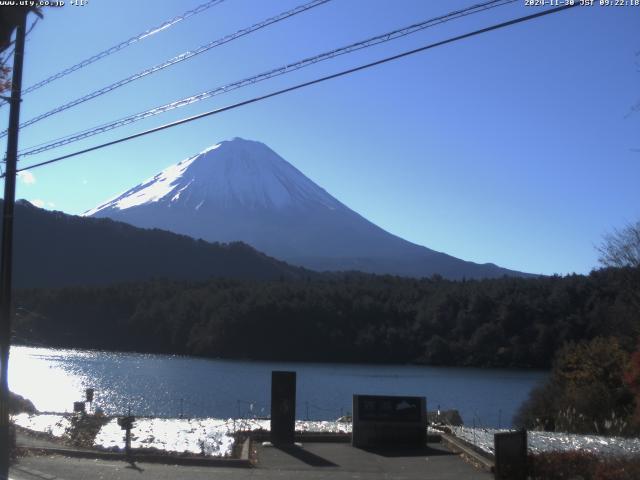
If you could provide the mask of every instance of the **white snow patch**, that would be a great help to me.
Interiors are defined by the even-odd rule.
[[[191,185],[192,181],[191,180],[188,184],[178,190],[178,192],[172,197],[171,202],[176,201],[180,198],[180,194],[187,188]]]
[[[143,184],[139,190],[133,191],[128,195],[115,202],[112,206],[120,210],[148,203],[156,202],[171,192],[174,186],[174,182],[178,181],[187,168],[192,164],[196,157],[193,157],[171,166]]]
[[[270,430],[270,419],[233,419],[201,418],[197,419],[151,418],[138,417],[132,431],[132,448],[149,448],[180,453],[204,454],[210,456],[231,456],[234,442],[233,433],[240,431]],[[12,417],[16,424],[30,430],[49,433],[58,437],[63,436],[71,424],[68,416],[52,414],[20,414]],[[124,450],[124,432],[117,423],[118,419],[114,418],[102,427],[95,438],[94,445],[109,449],[114,448]],[[323,433],[351,433],[351,423],[332,421],[306,421],[298,420],[295,424],[295,431]]]
[[[150,448],[181,453],[186,452],[194,454],[203,454],[213,456],[231,456],[234,439],[231,435],[231,423],[218,419],[174,419],[140,418],[136,420],[131,443],[132,448]],[[95,439],[95,445],[107,448],[113,448],[124,449],[123,431],[114,419],[106,425],[102,427]]]
[[[549,432],[527,431],[529,451],[534,454],[552,451],[581,451],[601,455],[640,455],[640,439],[609,436],[581,435],[556,432]],[[489,453],[494,455],[494,434],[505,430],[463,427],[450,427],[453,434]]]
[[[70,419],[65,416],[57,414],[33,414],[21,413],[16,415],[12,416],[14,423],[19,426],[33,431],[47,433],[57,437],[62,437],[71,426]]]
[[[239,431],[270,430],[270,419],[230,419],[226,420],[212,418],[186,419],[140,418],[135,421],[135,426],[132,432],[132,448],[151,448],[180,453],[184,452],[214,456],[231,456],[234,441],[233,434]],[[106,448],[124,449],[124,443],[123,432],[115,419],[102,427],[95,439],[95,445]],[[295,427],[296,431],[309,432],[340,433],[350,433],[352,424],[332,421],[296,421]]]

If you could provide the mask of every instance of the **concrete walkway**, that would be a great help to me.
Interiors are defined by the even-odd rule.
[[[161,480],[247,479],[254,478],[269,480],[274,479],[372,479],[422,480],[437,479],[476,480],[493,478],[492,474],[477,469],[439,444],[429,444],[426,448],[413,451],[368,451],[356,449],[345,443],[309,443],[302,446],[283,449],[256,445],[257,464],[255,468],[236,468],[185,466],[139,463],[132,465],[119,461],[65,457],[59,455],[22,457],[11,471],[11,480],[83,480],[87,479],[106,480],[154,479]]]
[[[77,450],[89,451],[90,450],[76,447],[70,447],[64,444],[62,441],[49,439],[44,435],[38,435],[20,430],[16,430],[16,444],[20,447],[33,448],[37,449],[42,448],[58,449],[63,448],[73,448]]]

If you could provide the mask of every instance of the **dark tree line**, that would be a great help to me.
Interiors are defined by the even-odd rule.
[[[640,407],[640,395],[634,395],[639,377],[638,366],[633,360],[640,352],[630,355],[615,337],[597,337],[591,340],[568,344],[557,353],[550,376],[545,384],[539,386],[532,391],[528,399],[520,408],[514,420],[517,425],[532,429],[539,429],[588,434],[634,435],[640,432],[640,418],[634,417],[634,410]]]
[[[54,346],[195,355],[211,357],[275,360],[417,363],[421,364],[550,368],[554,355],[564,344],[602,337],[616,337],[624,350],[631,351],[640,332],[640,320],[624,286],[631,276],[638,279],[640,269],[608,268],[581,275],[463,281],[449,281],[436,277],[421,280],[359,274],[332,275],[319,278],[273,281],[214,280],[207,282],[158,281],[99,287],[23,290],[16,293],[15,342]]]

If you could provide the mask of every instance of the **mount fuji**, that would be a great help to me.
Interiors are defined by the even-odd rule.
[[[449,279],[498,277],[503,275],[522,276],[527,274],[501,268],[493,264],[479,264],[459,259],[404,240],[382,229],[347,207],[313,182],[263,143],[236,138],[215,145],[162,171],[150,179],[87,212],[85,216],[106,217],[144,228],[158,228],[209,241],[223,242],[242,241],[269,255],[293,264],[321,271],[357,270],[366,272],[421,277],[437,274]]]

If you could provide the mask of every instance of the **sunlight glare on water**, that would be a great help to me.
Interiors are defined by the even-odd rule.
[[[73,410],[73,402],[83,400],[86,381],[81,371],[74,371],[66,368],[67,362],[63,362],[62,358],[86,358],[89,354],[88,352],[69,350],[57,350],[46,348],[35,348],[15,346],[10,349],[9,375],[8,379],[10,390],[32,401],[39,411],[64,412]]]

